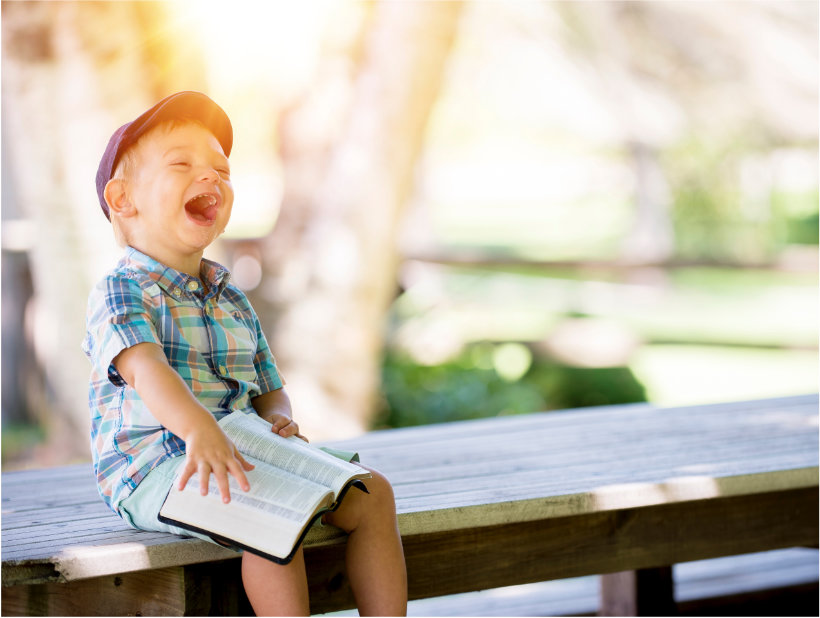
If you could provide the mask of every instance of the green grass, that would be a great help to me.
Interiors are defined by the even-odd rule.
[[[771,271],[691,268],[668,271],[658,280],[618,281],[614,276],[587,280],[588,273],[565,271],[548,273],[525,267],[513,270],[441,266],[436,269],[437,276],[408,290],[394,306],[396,332],[393,341],[412,353],[417,352],[419,360],[445,338],[453,352],[477,342],[521,341],[544,353],[542,344],[568,316],[594,317],[636,338],[639,343],[628,365],[650,401],[670,405],[779,396],[818,391],[818,301],[816,273],[781,273]],[[550,387],[537,390],[543,405],[550,405]],[[514,390],[509,386],[499,385],[499,393]]]
[[[639,350],[630,365],[636,376],[646,388],[649,401],[662,405],[681,405],[774,397],[818,392],[818,355],[816,351],[728,348],[722,347],[685,345],[648,345]]]

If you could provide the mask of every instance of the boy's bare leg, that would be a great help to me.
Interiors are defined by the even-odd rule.
[[[395,501],[392,488],[386,478],[378,472],[371,470],[373,478],[366,481],[369,495],[354,489],[348,492],[339,509],[325,516],[325,521],[348,532],[346,559],[347,573],[361,616],[404,616],[407,610],[407,578],[403,550],[396,520]]]
[[[281,565],[246,551],[242,558],[242,577],[245,591],[257,616],[309,616],[309,604],[307,583],[303,551],[301,547],[291,562],[286,565]]]

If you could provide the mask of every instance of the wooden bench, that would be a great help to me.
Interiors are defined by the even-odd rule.
[[[411,599],[592,574],[603,574],[602,612],[609,615],[674,612],[670,564],[794,546],[818,546],[818,397],[814,395],[756,401],[661,409],[645,404],[590,408],[376,432],[335,445],[358,449],[364,461],[383,471],[394,484],[408,569]],[[235,554],[199,540],[130,530],[100,503],[88,465],[2,474],[2,606],[4,615],[240,614],[249,610],[241,588]],[[343,569],[344,538],[334,531],[310,535],[306,548],[313,612],[325,612],[354,605]]]

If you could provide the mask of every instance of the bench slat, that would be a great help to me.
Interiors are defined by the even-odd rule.
[[[357,446],[365,443],[371,449],[405,447],[409,444],[432,444],[438,442],[445,446],[461,437],[472,438],[487,435],[517,433],[527,435],[533,431],[543,431],[546,417],[552,427],[563,427],[568,437],[579,435],[583,438],[596,438],[602,434],[597,428],[602,425],[608,424],[620,431],[630,431],[626,423],[617,422],[618,418],[641,418],[646,422],[652,421],[653,413],[660,412],[666,416],[656,418],[659,425],[669,427],[668,423],[677,418],[684,427],[690,424],[685,420],[697,418],[700,422],[713,416],[719,425],[733,425],[739,417],[743,422],[748,415],[761,418],[795,410],[802,419],[807,408],[817,410],[818,399],[816,394],[789,397],[702,405],[661,408],[648,403],[628,404],[554,411],[515,416],[505,416],[465,421],[452,422],[371,432],[365,436],[337,442],[333,444]]]

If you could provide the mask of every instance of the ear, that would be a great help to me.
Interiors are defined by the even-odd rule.
[[[127,197],[126,182],[123,178],[115,178],[108,181],[104,190],[104,197],[111,213],[123,217],[129,217],[136,214],[136,210]]]

